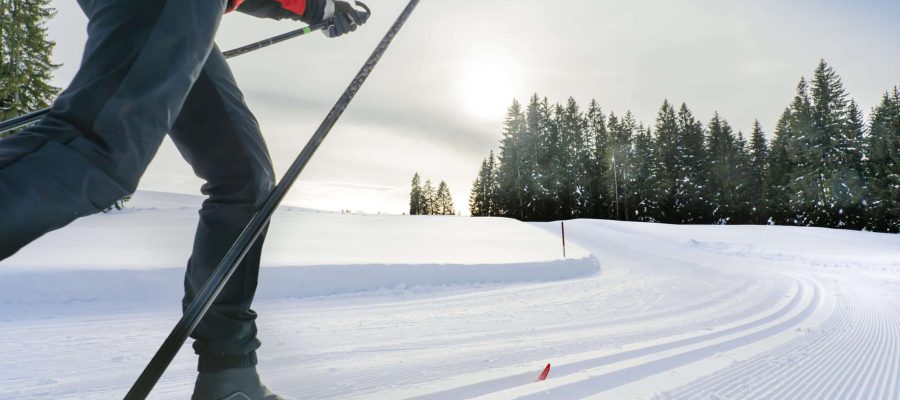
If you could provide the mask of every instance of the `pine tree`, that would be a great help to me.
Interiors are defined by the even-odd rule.
[[[865,169],[863,156],[864,138],[866,128],[863,116],[856,102],[851,100],[848,105],[844,124],[838,133],[838,137],[832,143],[835,159],[828,182],[833,206],[831,210],[831,226],[839,228],[862,229],[865,225],[865,216],[864,201],[869,189],[865,180]]]
[[[827,202],[825,176],[823,172],[826,162],[826,145],[823,141],[822,132],[814,127],[813,103],[809,93],[809,84],[802,78],[797,88],[797,94],[791,106],[790,133],[787,143],[787,152],[789,159],[789,170],[787,174],[788,214],[788,223],[803,226],[818,225],[827,226],[828,213],[824,210]]]
[[[793,112],[789,106],[782,114],[777,124],[767,161],[766,180],[766,205],[769,212],[769,217],[765,223],[788,224],[792,222],[790,207],[790,200],[791,196],[788,190],[788,186],[793,168],[791,152],[794,147],[795,138],[792,129]]]
[[[634,197],[637,201],[634,212],[636,221],[649,222],[657,222],[660,218],[659,206],[661,197],[659,180],[660,176],[660,165],[657,161],[657,157],[654,153],[655,146],[651,131],[641,126],[635,139],[633,148],[634,170],[634,182],[633,189]]]
[[[679,223],[695,224],[708,222],[710,218],[710,205],[706,198],[707,163],[702,123],[695,118],[684,102],[680,107],[676,120],[677,132],[674,171],[676,175],[673,192],[674,212]]]
[[[748,164],[749,171],[747,192],[750,209],[749,222],[755,224],[765,224],[769,217],[768,207],[765,200],[767,163],[769,156],[769,151],[767,146],[765,136],[761,125],[757,119],[753,125],[753,130],[750,137],[748,153],[749,157]]]
[[[746,224],[751,223],[754,208],[750,189],[752,185],[751,162],[751,156],[748,144],[742,132],[738,131],[737,139],[736,170],[735,182],[733,184],[736,189],[736,205],[735,212],[732,218],[729,222],[733,224]]]
[[[606,181],[609,186],[607,190],[611,197],[610,205],[612,218],[618,220],[625,220],[629,217],[628,206],[628,196],[626,171],[630,155],[631,137],[631,132],[624,119],[620,119],[615,113],[611,113],[607,119],[608,145],[608,152],[609,156]]]
[[[433,185],[430,179],[426,181],[426,182],[422,190],[423,198],[423,209],[422,215],[436,215],[438,212],[437,198],[437,194]]]
[[[478,175],[473,183],[473,185],[469,200],[470,212],[472,216],[494,216],[498,215],[497,202],[496,196],[497,190],[496,168],[494,160],[495,159],[493,151],[491,151],[489,157],[483,161]]]
[[[609,200],[610,196],[608,190],[609,184],[607,178],[610,164],[609,139],[606,123],[606,119],[599,105],[596,100],[592,100],[585,116],[585,122],[586,136],[591,138],[592,149],[590,151],[589,164],[586,168],[587,174],[587,185],[586,214],[591,218],[606,218],[610,217],[609,208]]]
[[[556,108],[557,134],[556,139],[555,158],[551,161],[553,181],[556,186],[556,192],[554,196],[556,203],[555,219],[570,219],[574,216],[580,215],[583,209],[584,199],[585,166],[586,150],[585,146],[583,120],[580,109],[575,100],[570,97],[564,107],[559,104]]]
[[[527,141],[525,129],[525,118],[520,104],[515,99],[508,110],[504,126],[500,146],[499,163],[497,173],[499,188],[497,195],[499,205],[502,215],[509,217],[523,219],[524,217],[526,185],[528,170],[523,154],[526,149]]]
[[[425,214],[425,198],[419,174],[415,173],[411,183],[410,200],[410,206],[409,215],[420,215]]]
[[[445,181],[441,181],[436,192],[435,196],[433,214],[438,215],[455,215],[456,213],[449,188]]]
[[[60,89],[50,85],[52,72],[60,66],[52,63],[52,53],[55,43],[47,39],[46,23],[56,12],[50,6],[51,0],[0,0],[0,120],[4,120],[47,107]]]
[[[656,138],[656,161],[661,172],[659,179],[660,189],[659,216],[661,222],[670,223],[677,223],[681,221],[676,218],[674,197],[677,175],[677,166],[679,138],[679,131],[674,108],[666,99],[658,112],[655,126]]]
[[[896,87],[891,92],[885,93],[880,104],[874,110],[871,117],[871,124],[866,142],[866,155],[868,159],[866,171],[870,187],[866,209],[867,228],[883,232],[900,233],[900,88]]]
[[[716,113],[708,125],[708,144],[710,156],[708,190],[710,205],[713,209],[712,214],[712,222],[720,224],[728,223],[738,216],[741,208],[741,202],[739,198],[741,179],[740,175],[741,157],[739,143],[729,124]]]

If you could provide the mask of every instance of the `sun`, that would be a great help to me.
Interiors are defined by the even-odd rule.
[[[473,117],[486,120],[502,120],[515,95],[514,90],[513,75],[514,71],[510,64],[501,60],[486,58],[470,60],[462,66],[458,80],[460,101],[466,113]]]

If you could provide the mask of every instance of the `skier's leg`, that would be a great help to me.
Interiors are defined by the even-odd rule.
[[[274,174],[268,152],[255,118],[247,107],[224,58],[218,49],[214,49],[192,89],[170,134],[177,147],[199,177],[205,180],[202,190],[208,197],[202,207],[192,255],[186,272],[184,307],[188,306],[274,186]],[[193,333],[195,351],[200,355],[199,369],[202,373],[256,365],[255,351],[260,345],[256,337],[255,312],[250,307],[256,288],[263,237],[259,238]]]
[[[0,142],[0,261],[46,232],[62,227],[79,217],[95,213],[135,190],[138,181],[179,112],[212,47],[214,34],[225,8],[225,0],[184,1],[180,0],[78,0],[89,19],[88,38],[82,63],[73,81],[54,103],[49,114],[37,124]]]

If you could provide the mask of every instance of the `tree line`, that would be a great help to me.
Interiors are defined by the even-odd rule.
[[[410,208],[409,215],[455,215],[456,213],[449,187],[445,181],[441,181],[436,190],[430,178],[423,185],[419,174],[415,173],[411,183],[410,202]]]
[[[500,216],[532,221],[591,218],[684,224],[775,224],[900,232],[900,90],[896,87],[885,93],[867,121],[856,102],[850,99],[835,71],[824,60],[819,63],[810,82],[801,77],[794,99],[778,119],[771,142],[767,141],[761,124],[756,120],[748,136],[733,128],[718,112],[704,124],[683,104],[676,106],[664,100],[653,126],[639,123],[630,111],[623,115],[605,114],[594,99],[584,111],[571,97],[565,104],[552,104],[535,94],[525,106],[514,100],[506,115],[498,155],[491,150],[473,183],[468,205],[473,216]]]

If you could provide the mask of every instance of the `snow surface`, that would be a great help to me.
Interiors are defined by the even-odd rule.
[[[354,216],[285,208],[276,217],[266,249],[259,299],[260,369],[269,386],[296,399],[582,399],[900,399],[900,236],[813,228],[730,226],[679,226],[588,220],[566,221],[569,259],[561,260],[558,223],[527,224],[509,220],[448,217]],[[142,192],[131,211],[87,218],[47,237],[1,264],[0,286],[0,399],[120,399],[178,317],[181,266],[187,256],[200,198]],[[186,345],[156,388],[151,399],[188,399],[194,375],[194,356]],[[532,382],[548,362],[554,365],[546,382]]]

